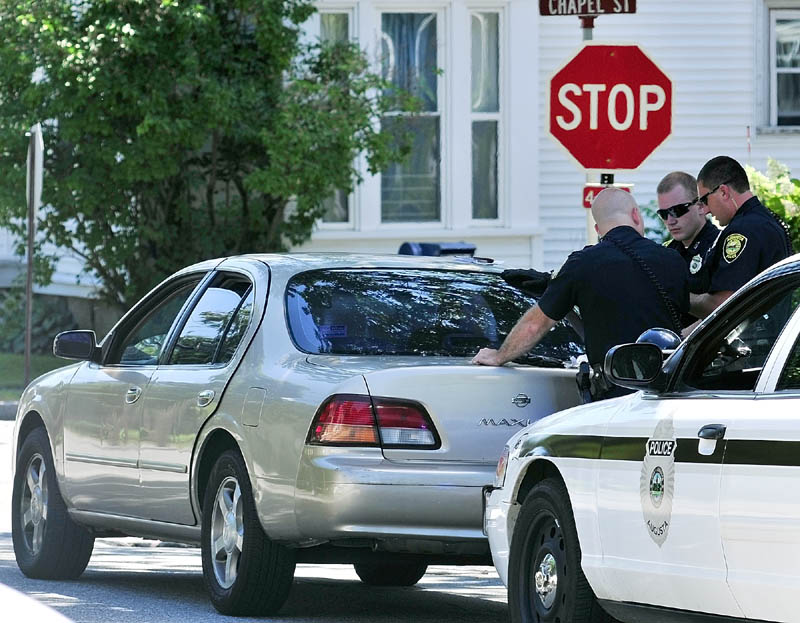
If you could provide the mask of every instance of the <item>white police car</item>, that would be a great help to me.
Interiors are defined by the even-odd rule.
[[[653,344],[628,344],[611,349],[605,361],[606,371],[618,384],[643,390],[629,396],[570,409],[533,424],[511,438],[498,465],[495,486],[486,491],[485,527],[499,574],[508,587],[511,621],[593,622],[617,619],[623,621],[800,621],[800,486],[800,255],[795,255],[759,275],[714,313],[662,364],[662,352]]]

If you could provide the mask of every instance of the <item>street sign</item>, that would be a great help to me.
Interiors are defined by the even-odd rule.
[[[582,204],[584,208],[589,209],[591,208],[592,203],[597,195],[603,190],[610,187],[618,188],[627,192],[632,193],[633,184],[612,184],[608,185],[588,183],[585,184],[583,189]]]
[[[634,13],[636,13],[636,0],[540,0],[540,16],[558,16],[569,15],[573,16]]]
[[[553,76],[548,86],[548,118],[550,133],[573,157],[582,168],[608,170],[637,168],[671,133],[673,99],[671,79],[637,46],[586,43],[582,49],[558,71]]]

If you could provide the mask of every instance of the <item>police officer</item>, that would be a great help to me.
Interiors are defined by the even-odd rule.
[[[634,198],[628,193],[619,189],[609,188],[599,193],[592,204],[592,212],[601,242],[570,254],[565,263],[554,275],[537,305],[528,310],[517,323],[498,350],[483,348],[471,361],[476,364],[499,366],[518,358],[529,350],[561,319],[575,306],[579,307],[584,325],[587,358],[595,371],[592,396],[595,400],[624,394],[631,391],[607,384],[601,374],[603,360],[608,349],[617,344],[635,341],[642,332],[654,326],[665,326],[680,331],[680,314],[688,309],[688,274],[683,261],[678,254],[643,237],[644,223]]]
[[[699,291],[699,275],[707,253],[714,243],[720,231],[707,217],[707,207],[698,200],[696,179],[690,174],[680,171],[675,171],[666,175],[657,186],[658,215],[665,224],[672,238],[664,245],[680,253],[685,260],[689,274],[690,290]],[[690,325],[696,321],[695,317],[688,313],[682,315],[682,323],[684,327]]]
[[[764,207],[751,191],[746,173],[737,161],[727,156],[719,156],[707,161],[698,175],[697,187],[700,201],[724,228],[706,259],[698,295],[694,286],[691,298],[691,313],[700,319],[706,317],[741,286],[763,270],[792,253],[791,243],[784,224],[770,211]]]

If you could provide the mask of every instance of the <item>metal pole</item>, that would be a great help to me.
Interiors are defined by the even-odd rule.
[[[580,16],[581,28],[582,29],[583,41],[589,41],[593,40],[593,32],[595,15],[589,16]],[[587,244],[593,244],[597,243],[598,239],[594,226],[595,224],[590,209],[586,211],[587,224],[586,233]],[[591,183],[595,181],[592,175],[588,173],[586,175],[586,183]]]
[[[31,130],[29,143],[28,176],[27,249],[26,299],[25,316],[25,342],[24,365],[24,383],[26,388],[31,379],[31,373],[32,319],[33,254],[34,236],[34,217],[36,186],[36,143],[37,137],[35,132]]]

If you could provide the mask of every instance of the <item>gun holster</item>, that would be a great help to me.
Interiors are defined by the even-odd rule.
[[[592,402],[591,387],[591,382],[592,370],[588,362],[580,362],[578,374],[577,372],[576,379],[579,392],[584,404]]]

